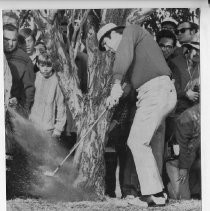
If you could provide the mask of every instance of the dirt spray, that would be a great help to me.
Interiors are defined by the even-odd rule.
[[[27,154],[28,168],[33,176],[30,179],[30,195],[40,198],[47,199],[55,201],[76,201],[93,200],[97,200],[97,198],[93,191],[89,189],[87,190],[81,189],[73,186],[75,179],[78,173],[73,165],[72,158],[66,161],[66,162],[59,171],[54,177],[49,177],[43,174],[47,171],[53,171],[68,153],[66,149],[62,147],[58,140],[53,138],[46,132],[42,130],[39,126],[34,124],[30,121],[24,118],[13,110],[9,110],[13,127],[13,136],[15,140],[23,149]]]

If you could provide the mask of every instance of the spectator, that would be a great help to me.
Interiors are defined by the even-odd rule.
[[[2,12],[3,14],[3,18],[2,16],[3,21],[3,25],[7,25],[7,24],[15,26],[17,28],[19,28],[19,19],[17,15],[13,12],[10,10],[3,10]]]
[[[99,30],[97,36],[99,43],[99,49],[102,51],[111,51],[117,54],[116,56],[113,68],[113,75],[114,83],[110,95],[107,99],[107,107],[112,107],[118,103],[123,91],[121,87],[121,82],[127,71],[131,71],[131,83],[133,87],[138,93],[137,100],[137,108],[129,136],[128,141],[128,145],[132,152],[143,197],[142,198],[147,202],[149,206],[164,206],[166,202],[163,192],[164,187],[162,181],[150,144],[152,137],[154,134],[160,123],[165,117],[174,107],[176,103],[176,93],[175,88],[170,78],[171,71],[168,67],[161,51],[151,35],[146,30],[139,26],[135,25],[130,25],[125,28],[121,26],[117,26],[112,23],[108,23]]]
[[[192,22],[180,22],[178,26],[176,31],[175,32],[177,36],[177,38],[180,44],[182,45],[184,43],[191,42],[192,40],[195,36],[198,31],[198,25]],[[176,55],[176,56],[184,53],[185,49],[186,48],[179,47],[175,49],[174,55]]]
[[[167,164],[167,167],[169,171],[170,182],[168,185],[169,194],[171,198],[176,199],[190,199],[195,196],[200,199],[201,195],[201,177],[200,154],[200,106],[201,105],[197,104],[185,110],[177,119],[176,124],[176,128],[175,133],[177,142],[179,143],[180,148],[179,159]]]
[[[177,91],[178,99],[177,106],[175,111],[173,127],[173,131],[175,136],[175,142],[180,142],[177,138],[178,136],[174,129],[177,128],[177,118],[180,119],[179,115],[186,116],[181,114],[187,110],[188,110],[199,102],[200,94],[200,73],[199,68],[200,64],[199,59],[199,42],[195,42],[186,43],[182,44],[187,48],[184,58],[182,55],[177,56],[173,61],[172,59],[170,65],[174,74],[175,78],[175,84]],[[178,171],[179,166],[178,159],[174,159],[176,160],[166,162],[166,168],[170,181],[168,185],[169,195],[174,198],[180,197],[176,194],[173,193],[179,193],[179,183],[176,181],[179,174],[179,169]],[[185,186],[183,190],[181,190],[185,192],[184,195],[187,194],[189,199],[189,191],[187,191]]]
[[[37,44],[35,46],[37,54],[39,54],[46,53],[47,49],[44,43],[45,42],[39,41],[35,43]]]
[[[175,132],[177,141],[180,147],[179,162],[179,179],[178,177],[179,185],[179,197],[182,199],[190,199],[191,197],[193,187],[190,187],[190,182],[198,180],[197,181],[199,189],[195,193],[200,195],[201,187],[201,181],[200,172],[201,168],[200,163],[200,105],[196,103],[196,105],[184,111],[178,118],[176,124],[176,130]],[[192,175],[191,168],[196,161],[197,165],[197,169],[193,169],[198,172],[196,175]]]
[[[173,75],[174,80],[175,78],[175,84],[177,92],[178,100],[176,108],[176,114],[180,114],[181,113],[188,108],[194,105],[194,103],[198,100],[199,96],[199,90],[198,92],[197,87],[199,88],[200,84],[199,80],[200,74],[200,65],[199,42],[196,37],[195,40],[193,38],[192,42],[183,44],[182,47],[185,47],[187,50],[184,55],[180,55],[171,60],[170,59],[169,67],[171,68]]]
[[[52,62],[48,54],[39,54],[37,60],[38,68],[41,70],[36,74],[35,86],[36,90],[34,102],[32,109],[31,108],[30,120],[42,127],[42,129],[47,131],[51,136],[56,138],[60,138],[61,132],[63,131],[66,120],[66,111],[64,103],[64,98],[58,83],[58,80],[52,68]]]
[[[16,27],[12,25],[8,24],[3,26],[4,48],[5,55],[6,57],[11,71],[12,77],[11,100],[11,102],[16,102],[25,109],[27,113],[30,109],[34,99],[34,82],[35,76],[33,72],[33,65],[30,59],[26,53],[21,49],[18,46],[18,32]]]
[[[178,26],[176,32],[178,40],[180,44],[186,43],[192,41],[192,40],[195,36],[195,35],[198,31],[198,25],[192,22],[180,22]]]
[[[26,51],[33,63],[34,65],[36,61],[36,59],[37,53],[35,47],[35,36],[33,32],[30,28],[24,28],[20,30],[19,33],[25,40],[26,46]]]
[[[173,32],[174,34],[177,28],[178,23],[175,19],[171,18],[165,18],[161,23],[161,30],[169,30]]]
[[[175,55],[173,55],[175,47],[176,47],[176,38],[175,34],[172,34],[174,33],[168,30],[161,30],[161,31],[157,33],[156,38],[156,40],[161,49],[166,60],[167,61],[171,59]]]
[[[3,27],[4,49],[5,55],[11,72],[12,78],[12,85],[10,93],[9,106],[14,108],[21,114],[27,117],[33,102],[34,98],[34,82],[33,65],[30,59],[26,53],[22,49],[18,47],[18,32],[17,27],[11,24],[5,24]],[[27,157],[27,153],[15,139],[15,138],[11,132],[9,136],[7,133],[6,144],[7,170],[7,199],[10,199],[14,197],[24,196],[29,195],[29,186],[25,185],[30,181],[31,175],[29,169]]]
[[[19,35],[20,33],[20,38],[18,39],[23,39],[25,42],[25,50],[29,56],[32,61],[34,65],[34,73],[36,73],[40,70],[39,69],[37,66],[37,57],[40,53],[45,52],[47,51],[45,44],[43,42],[39,41],[36,43],[35,35],[34,31],[33,31],[29,28],[24,28],[20,30]]]

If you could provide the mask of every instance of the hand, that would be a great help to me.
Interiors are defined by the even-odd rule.
[[[110,96],[115,100],[120,100],[118,99],[122,96],[123,92],[122,88],[120,84],[121,83],[114,83],[113,87],[112,87]]]
[[[119,81],[115,82],[117,83],[114,83],[113,87],[112,87],[110,95],[107,99],[106,103],[106,107],[109,109],[113,107],[117,104],[118,104],[120,96],[121,97],[123,93],[123,91]]]
[[[109,96],[106,101],[106,107],[109,109],[113,108],[114,106],[118,104],[119,100],[120,99],[113,99],[112,96]]]
[[[188,170],[186,169],[180,169],[179,172],[179,177],[177,181],[180,181],[180,183],[184,184],[186,181],[187,176],[188,178]]]
[[[18,102],[16,97],[12,97],[14,98],[10,98],[9,101],[9,106],[12,108],[16,109],[17,107]]]
[[[190,100],[194,102],[194,101],[198,100],[199,96],[199,93],[197,92],[195,92],[190,89],[186,92],[186,95],[188,98]]]

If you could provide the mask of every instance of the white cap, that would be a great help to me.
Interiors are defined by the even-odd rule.
[[[97,34],[97,37],[99,45],[99,50],[103,51],[107,50],[101,45],[103,40],[103,39],[105,36],[106,35],[113,30],[121,28],[124,28],[124,26],[117,26],[117,25],[113,23],[109,23],[101,27]]]
[[[178,23],[175,19],[171,18],[167,17],[169,18],[165,18],[161,23],[161,26],[163,23],[170,22],[177,26],[178,24]]]
[[[200,43],[199,34],[195,34],[193,38],[190,42],[186,43],[184,43],[183,42],[182,47],[186,46],[184,47],[192,47],[198,50],[200,50]]]

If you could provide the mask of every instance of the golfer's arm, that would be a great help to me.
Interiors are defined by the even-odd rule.
[[[114,82],[119,81],[121,82],[124,77],[130,66],[133,61],[134,52],[135,40],[135,36],[133,35],[135,32],[135,31],[129,28],[130,29],[125,29],[122,36],[122,39],[119,45],[116,53],[115,60],[113,68],[113,78]]]

